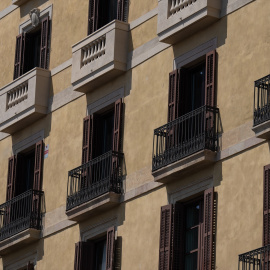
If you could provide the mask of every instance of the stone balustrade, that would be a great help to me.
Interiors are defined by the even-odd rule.
[[[18,86],[11,90],[7,93],[7,110],[12,107],[15,106],[28,98],[28,81],[26,81],[26,82]]]
[[[172,15],[184,9],[198,1],[200,0],[172,0],[171,3],[170,14]]]

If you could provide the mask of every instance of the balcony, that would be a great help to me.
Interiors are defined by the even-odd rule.
[[[218,133],[219,111],[216,107],[204,106],[182,116],[175,120],[154,130],[153,150],[152,171],[155,181],[164,183],[178,177],[182,173],[194,171],[194,168],[204,167],[214,162],[215,162],[215,156],[218,149]]]
[[[114,151],[110,151],[96,158],[81,166],[69,171],[68,176],[67,196],[66,213],[70,220],[79,221],[84,219],[88,216],[92,214],[97,210],[106,209],[114,206],[119,203],[123,188],[122,179],[122,168],[123,154]]]
[[[218,20],[220,16],[221,6],[221,0],[159,0],[158,5],[158,22],[157,33],[159,37],[159,41],[171,44],[173,44],[183,39],[208,26]]]
[[[246,270],[250,269],[255,270],[269,270],[270,268],[270,245],[268,245],[248,252],[240,255],[239,254],[238,270]]]
[[[266,139],[270,139],[270,75],[268,75],[254,82],[254,111],[253,126],[253,130],[258,138]]]
[[[127,57],[128,35],[129,25],[124,22],[115,20],[95,32],[76,44],[72,48],[72,77],[71,82],[75,91],[86,93],[107,82],[126,71],[127,61]]]
[[[0,206],[0,256],[6,254],[19,247],[24,246],[28,243],[31,243],[38,240],[40,236],[40,232],[42,224],[43,195],[42,191],[33,190],[29,190],[12,199],[1,205]]]
[[[0,132],[3,132],[11,134],[31,124],[40,118],[47,114],[48,103],[50,84],[50,77],[51,79],[50,71],[39,68],[34,68],[34,69],[21,76],[9,84],[0,89]]]

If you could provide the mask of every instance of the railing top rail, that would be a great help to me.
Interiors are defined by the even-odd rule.
[[[217,113],[219,112],[219,108],[215,107],[210,107],[212,106],[203,105],[205,106],[202,106],[174,120],[155,129],[154,130],[154,136],[157,132],[158,134],[160,130],[163,129],[167,128],[167,126],[172,126],[189,118],[204,111],[214,111],[212,112]]]
[[[36,194],[43,195],[45,191],[35,190],[30,189],[23,193],[0,205],[0,208],[4,208],[5,206],[15,202],[19,201],[24,198],[33,195],[31,194]]]
[[[250,251],[242,254],[237,255],[240,257],[248,257],[252,255],[262,253],[266,251],[270,251],[270,244],[265,246],[264,246]]]
[[[268,75],[267,75],[259,79],[254,82],[255,87],[259,87],[257,86],[260,85],[262,81],[266,80],[270,80],[270,74]]]

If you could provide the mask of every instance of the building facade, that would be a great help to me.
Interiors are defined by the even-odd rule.
[[[0,259],[0,270],[60,269],[127,270],[193,270],[270,269],[270,155],[269,144],[270,98],[270,68],[268,55],[270,48],[270,2],[265,0],[94,0],[1,0],[0,5]]]

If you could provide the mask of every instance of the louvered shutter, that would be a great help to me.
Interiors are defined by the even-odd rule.
[[[43,156],[44,144],[42,140],[38,142],[37,142],[35,146],[35,159],[34,176],[33,189],[36,190],[41,190],[42,188],[42,178],[43,160]]]
[[[215,106],[215,72],[216,66],[215,68],[216,56],[216,52],[215,50],[206,54],[206,68],[205,87],[205,105],[213,107]]]
[[[89,7],[88,24],[88,36],[97,30],[98,12],[98,8],[99,0],[89,0]]]
[[[27,270],[34,270],[34,264],[29,262],[27,265]]]
[[[23,74],[24,59],[25,43],[25,34],[23,33],[16,37],[16,42],[15,57],[14,70],[14,74],[13,78],[14,80]]]
[[[203,264],[201,268],[203,270],[212,270],[212,261],[213,241],[213,215],[214,195],[214,187],[204,191],[204,210],[203,231]]]
[[[44,69],[48,69],[49,53],[49,31],[50,23],[49,16],[48,16],[42,20],[41,27],[41,38],[40,57],[40,67]]]
[[[117,0],[117,20],[123,21],[127,22],[127,11],[128,1],[126,0]]]
[[[263,246],[269,245],[270,243],[270,165],[268,165],[264,167],[264,190],[263,199],[264,197],[263,204]]]
[[[93,155],[93,140],[94,122],[94,115],[90,115],[92,116],[88,116],[83,119],[83,135],[82,154],[82,164],[84,164],[88,162],[92,159]]]
[[[161,207],[161,211],[160,230],[160,237],[159,256],[159,270],[170,270],[171,268],[171,250],[172,232],[173,212],[173,205],[169,205]]]
[[[115,103],[114,116],[114,122],[113,141],[113,151],[120,152],[121,148],[121,133],[122,119],[123,107],[123,103],[122,99],[118,99]]]
[[[180,75],[180,71],[181,70],[177,69],[175,70],[169,74],[169,85],[168,104],[168,122],[170,122],[178,118],[179,108],[179,91]]]
[[[10,157],[8,161],[8,170],[7,183],[6,200],[7,201],[8,201],[15,197],[15,193],[16,179],[16,172],[17,156],[15,155],[11,157]]]
[[[74,266],[74,270],[93,270],[94,264],[94,243],[90,241],[86,242],[79,242],[75,244],[75,253]]]
[[[115,243],[115,229],[116,228],[112,227],[107,230],[106,253],[106,270],[113,270],[114,268],[114,261]]]

